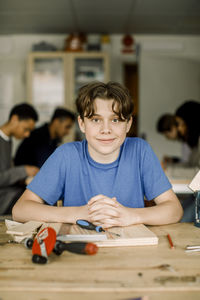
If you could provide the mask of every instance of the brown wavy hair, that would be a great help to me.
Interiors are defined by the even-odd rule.
[[[130,119],[133,114],[134,107],[133,100],[131,97],[128,89],[122,85],[116,82],[108,82],[107,84],[100,82],[92,82],[80,88],[76,101],[77,110],[82,120],[85,118],[83,117],[91,118],[95,113],[94,102],[97,98],[105,100],[113,100],[112,109],[115,114],[117,115],[121,121],[131,120]]]

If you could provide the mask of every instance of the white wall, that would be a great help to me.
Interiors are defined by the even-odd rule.
[[[139,132],[147,134],[147,139],[153,147],[160,159],[163,154],[180,154],[180,143],[169,142],[156,132],[156,122],[159,116],[166,112],[173,112],[178,105],[182,103],[185,99],[192,98],[200,100],[200,36],[152,36],[138,35],[134,36],[136,43],[140,45],[140,51],[139,56],[133,55],[125,55],[121,53],[122,45],[121,43],[122,35],[112,35],[111,40],[109,53],[111,62],[111,79],[123,83],[123,69],[122,67],[124,62],[137,62],[139,66]],[[26,58],[33,44],[44,41],[54,44],[59,50],[63,50],[66,35],[14,35],[10,36],[0,36],[0,124],[7,120],[9,110],[15,104],[26,100]]]

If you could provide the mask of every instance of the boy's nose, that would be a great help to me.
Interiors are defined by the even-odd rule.
[[[111,132],[111,128],[109,122],[106,121],[102,123],[101,132],[102,133],[106,133],[107,134]]]

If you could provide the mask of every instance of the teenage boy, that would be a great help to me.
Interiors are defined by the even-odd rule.
[[[55,150],[61,142],[63,137],[69,134],[72,127],[75,121],[75,115],[71,112],[63,108],[56,108],[52,116],[51,121],[42,125],[42,126],[37,128],[32,132],[30,136],[23,141],[18,148],[16,154],[14,161],[16,165],[21,165],[28,164],[36,166],[40,168],[46,160]]]
[[[178,199],[171,189],[171,186],[160,165],[159,161],[149,145],[144,140],[137,138],[125,138],[132,122],[133,102],[127,89],[118,83],[110,82],[106,84],[99,82],[95,82],[82,87],[76,100],[76,104],[79,115],[78,120],[81,131],[85,134],[86,139],[80,142],[73,142],[62,145],[51,155],[13,208],[13,218],[18,221],[39,220],[51,222],[75,223],[77,219],[86,219],[97,225],[101,224],[105,228],[116,226],[124,226],[142,223],[152,225],[166,224],[178,222],[182,215],[182,208]],[[154,199],[156,205],[152,207],[144,207],[144,195],[148,201]],[[64,207],[57,207],[53,206],[59,198],[63,200]]]
[[[9,120],[5,124],[0,127],[0,215],[5,214],[11,213],[12,208],[15,203],[24,190],[24,186],[20,183],[23,181],[29,176],[34,176],[39,170],[37,167],[29,165],[25,165],[17,167],[13,166],[12,161],[12,154],[11,156],[12,148],[12,136],[18,139],[22,139],[29,136],[31,131],[34,129],[35,123],[38,118],[37,114],[34,108],[28,104],[23,103],[18,105],[14,106],[9,115]]]

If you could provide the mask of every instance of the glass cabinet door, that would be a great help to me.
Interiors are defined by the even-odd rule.
[[[77,95],[77,92],[80,87],[90,82],[95,81],[105,81],[104,62],[103,58],[76,58],[74,62],[75,70],[74,84],[75,90],[75,95]]]
[[[40,115],[40,121],[44,119],[46,121],[51,115],[56,107],[65,105],[65,93],[64,70],[64,61],[62,57],[37,57],[37,56],[33,58],[32,65],[31,92],[30,96],[32,104],[36,107]]]

